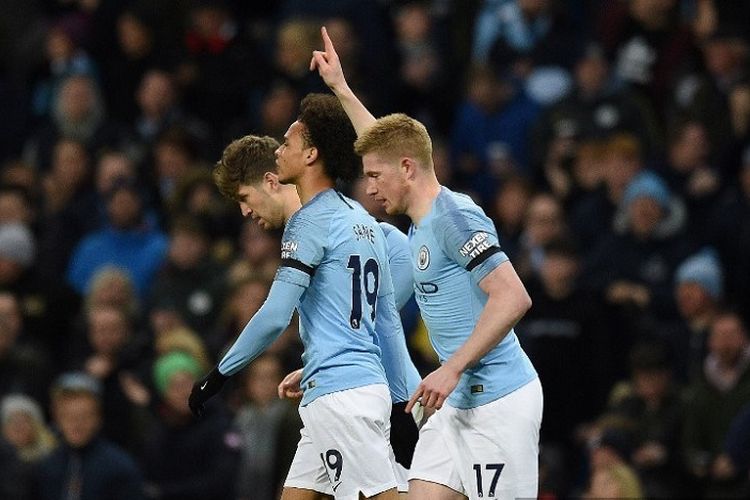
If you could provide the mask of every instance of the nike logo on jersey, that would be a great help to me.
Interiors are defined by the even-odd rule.
[[[201,392],[203,390],[204,390],[207,385],[208,381],[205,381],[200,387]]]

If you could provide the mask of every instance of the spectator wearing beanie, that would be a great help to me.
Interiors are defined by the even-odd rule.
[[[722,267],[714,250],[706,247],[683,261],[675,272],[675,297],[680,318],[677,328],[668,334],[676,352],[678,377],[684,381],[692,381],[700,377],[702,366],[707,350],[706,344],[710,325],[719,310],[724,292],[724,280]]]
[[[164,500],[222,500],[230,497],[234,487],[240,455],[241,437],[231,430],[231,420],[226,408],[216,399],[214,404],[208,406],[206,414],[199,421],[193,418],[187,405],[187,401],[193,384],[203,370],[199,362],[185,352],[174,351],[162,355],[155,361],[153,369],[154,386],[158,393],[157,414],[147,431],[142,462],[146,472],[147,492],[150,496]]]

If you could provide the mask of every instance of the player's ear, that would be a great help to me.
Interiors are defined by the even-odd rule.
[[[314,146],[312,146],[307,149],[306,157],[305,155],[305,161],[307,165],[310,165],[316,162],[319,157],[319,154],[318,149]]]
[[[279,184],[278,175],[272,172],[265,172],[263,179],[263,183],[270,189],[268,190],[274,191],[278,190]]]
[[[416,173],[417,166],[415,162],[412,158],[406,157],[402,157],[400,161],[400,167],[401,171],[404,175],[405,178],[410,180],[413,179]]]

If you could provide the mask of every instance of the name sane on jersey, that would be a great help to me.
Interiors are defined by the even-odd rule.
[[[373,228],[371,226],[364,224],[356,224],[352,227],[356,240],[359,241],[364,239],[369,241],[370,243],[374,243],[375,236]]]

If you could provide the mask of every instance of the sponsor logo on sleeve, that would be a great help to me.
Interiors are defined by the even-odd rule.
[[[463,244],[459,250],[459,253],[464,257],[471,259],[475,258],[490,247],[489,234],[485,232],[477,232],[470,239]]]
[[[293,258],[293,257],[296,252],[298,248],[298,243],[294,241],[283,241],[281,247],[281,259],[289,259]]]

